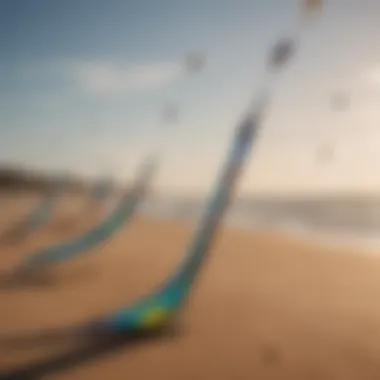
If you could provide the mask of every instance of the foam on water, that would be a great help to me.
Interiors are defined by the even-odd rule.
[[[366,231],[361,228],[356,230],[351,225],[349,229],[341,226],[332,227],[331,223],[321,224],[317,226],[293,215],[275,215],[263,212],[255,212],[247,208],[232,206],[226,218],[226,224],[234,227],[258,231],[262,231],[279,232],[290,236],[307,238],[326,245],[360,251],[366,253],[380,253],[380,228],[378,234],[375,228]],[[201,202],[195,206],[189,207],[184,207],[183,201],[177,200],[151,201],[145,203],[141,211],[157,218],[168,220],[185,220],[193,223],[197,222],[202,209]]]
[[[373,231],[363,232],[365,231],[355,232],[351,231],[344,232],[341,230],[335,231],[330,228],[329,229],[325,228],[310,228],[304,224],[301,228],[292,224],[286,225],[285,223],[280,230],[292,236],[300,236],[312,239],[316,241],[321,242],[327,245],[342,248],[359,251],[367,253],[380,253],[380,233],[376,235]]]

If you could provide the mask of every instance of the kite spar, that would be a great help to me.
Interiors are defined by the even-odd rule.
[[[125,332],[136,332],[150,330],[162,327],[173,317],[184,302],[209,251],[221,222],[231,200],[235,189],[256,137],[269,101],[269,93],[268,88],[270,84],[271,76],[269,75],[267,84],[257,98],[249,107],[245,117],[237,127],[227,159],[215,187],[214,192],[206,208],[194,238],[187,251],[186,259],[174,274],[155,292],[131,305],[116,311],[85,325],[80,326],[78,331],[96,332],[100,331]],[[295,50],[288,48],[279,51],[279,46],[286,46],[278,42],[271,50],[268,60],[269,73],[275,73],[288,62]]]
[[[26,260],[19,265],[14,271],[11,277],[17,278],[19,276],[29,275],[49,264],[65,261],[75,256],[83,254],[92,248],[108,239],[111,236],[133,217],[145,195],[149,187],[153,176],[156,170],[156,158],[153,156],[147,158],[138,170],[137,177],[133,185],[122,197],[115,208],[105,220],[84,234],[68,241],[54,245],[36,252],[28,256]]]

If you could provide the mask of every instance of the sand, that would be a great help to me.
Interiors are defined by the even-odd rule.
[[[100,355],[88,355],[73,363],[67,360],[40,368],[31,378],[83,380],[126,379],[146,380],[195,379],[241,380],[266,379],[303,380],[354,379],[380,379],[380,257],[318,246],[307,241],[298,241],[283,236],[223,228],[184,312],[178,316],[174,329],[168,335],[141,342],[111,347]],[[46,328],[57,328],[80,322],[131,301],[147,293],[165,278],[181,260],[183,249],[191,236],[193,227],[184,223],[163,222],[140,216],[104,246],[93,250],[90,254],[50,269],[48,282],[13,288],[0,288],[0,373],[13,368],[21,368],[28,363],[44,363],[57,355],[78,351],[77,342],[58,339],[14,347],[4,343],[4,335],[17,335],[40,331]],[[60,229],[58,222],[52,223],[22,243],[12,246],[1,246],[0,269],[4,275],[30,250],[83,231],[95,222],[83,220]],[[15,201],[7,206],[0,220],[0,229],[24,213],[30,200]],[[60,214],[74,212],[74,202],[61,207]]]

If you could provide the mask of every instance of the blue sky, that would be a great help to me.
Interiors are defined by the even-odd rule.
[[[269,45],[279,36],[292,30],[298,15],[298,0],[108,0],[2,0],[0,7],[0,159],[7,162],[26,163],[37,168],[79,171],[84,174],[97,175],[110,171],[122,179],[131,179],[139,162],[159,140],[165,140],[167,154],[156,184],[168,190],[203,191],[210,187],[232,130],[260,81],[264,68],[264,58]],[[376,176],[380,153],[380,3],[369,0],[326,0],[326,5],[318,21],[303,35],[298,53],[276,83],[275,97],[242,184],[242,191],[290,192],[344,190],[380,190],[380,173]],[[201,73],[191,76],[184,72],[182,62],[188,52],[203,51],[207,63]],[[165,130],[160,116],[162,107],[170,103],[179,104],[179,123]],[[351,107],[344,112],[333,111],[329,105],[331,96],[338,92],[348,93]],[[326,144],[334,147],[336,154],[331,163],[320,165],[315,152]]]

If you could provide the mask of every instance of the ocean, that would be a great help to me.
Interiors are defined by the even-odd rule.
[[[352,249],[373,254],[380,253],[380,197],[353,196],[278,198],[260,196],[262,197],[239,198],[232,204],[225,218],[225,224],[236,227],[254,231],[262,231],[277,232],[290,236],[306,238],[326,245]],[[198,198],[171,197],[162,195],[156,195],[148,198],[141,207],[141,212],[153,217],[175,221],[184,221],[196,224],[201,216],[206,199]],[[116,202],[114,198],[107,206],[111,210]],[[6,203],[7,196],[0,196],[0,202]]]
[[[243,198],[237,199],[230,208],[225,220],[226,225],[257,231],[262,230],[281,233],[286,235],[311,239],[330,246],[345,247],[370,253],[380,253],[380,197],[346,196],[282,198],[262,197]],[[200,217],[205,203],[204,199],[158,196],[147,200],[141,210],[151,216],[171,220],[181,220],[196,223]]]

